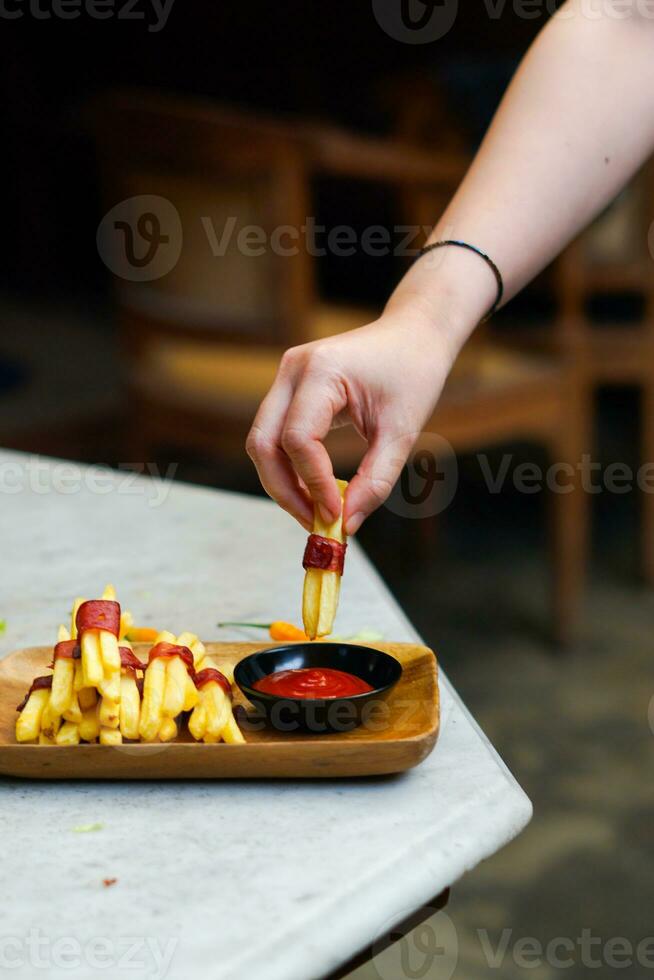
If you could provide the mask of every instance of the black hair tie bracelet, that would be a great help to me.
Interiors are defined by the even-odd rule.
[[[474,253],[484,260],[493,273],[497,284],[497,296],[491,308],[481,322],[486,322],[498,309],[502,301],[504,293],[504,284],[502,275],[498,267],[488,254],[475,246],[463,241],[457,240],[444,240],[429,244],[422,248],[417,256],[416,261],[428,252],[448,246],[452,246],[465,249]]]

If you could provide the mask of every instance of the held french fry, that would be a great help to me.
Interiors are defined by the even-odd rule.
[[[341,572],[327,567],[313,567],[305,565],[306,569],[304,582],[302,615],[305,632],[312,640],[332,633],[340,592]],[[312,535],[309,540],[316,536],[324,541],[324,552],[329,559],[328,543],[329,539],[339,545],[346,545],[346,537],[343,531],[342,520],[342,510],[337,520],[330,524],[325,524],[316,508]],[[347,481],[336,480],[343,501],[347,485]],[[305,564],[307,560],[307,552],[305,552]],[[338,564],[334,559],[330,564]]]

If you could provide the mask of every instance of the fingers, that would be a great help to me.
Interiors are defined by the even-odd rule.
[[[248,438],[247,450],[256,467],[263,488],[282,508],[298,520],[307,531],[311,529],[313,517],[313,509],[310,499],[300,486],[291,462],[282,449],[274,444],[257,428],[253,427]]]
[[[340,512],[341,501],[328,454],[321,442],[330,430],[334,418],[347,404],[346,392],[338,392],[326,377],[321,377],[312,365],[315,358],[307,361],[307,354],[289,351],[283,360],[276,380],[261,406],[247,440],[246,448],[256,467],[264,489],[286,510],[293,514],[307,530],[311,530],[314,504],[321,509],[321,516],[327,521],[333,521]]]
[[[313,508],[310,500],[299,484],[293,466],[281,447],[281,435],[294,389],[290,378],[280,373],[258,411],[246,442],[246,449],[256,468],[264,490],[285,510],[297,519],[309,531],[313,517]]]
[[[350,481],[346,496],[344,514],[345,528],[348,535],[354,534],[368,516],[388,498],[406,462],[416,438],[410,434],[381,437],[377,433],[363,459],[354,478]]]
[[[341,512],[341,499],[329,455],[322,442],[332,426],[333,419],[347,404],[346,394],[334,392],[330,383],[307,374],[298,387],[290,405],[281,438],[282,446],[294,469],[306,486],[315,505],[319,508],[322,519],[327,523],[333,522]]]

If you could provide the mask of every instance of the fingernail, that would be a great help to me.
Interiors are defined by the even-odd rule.
[[[349,535],[353,535],[357,532],[364,520],[365,516],[363,512],[357,512],[346,520],[346,533]]]

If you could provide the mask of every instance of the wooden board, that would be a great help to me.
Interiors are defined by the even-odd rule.
[[[429,648],[410,644],[380,643],[374,646],[395,656],[403,665],[403,676],[369,724],[345,733],[322,735],[278,732],[258,722],[255,726],[241,725],[248,744],[238,745],[194,743],[188,734],[168,744],[126,744],[114,747],[97,745],[59,746],[20,745],[15,742],[16,706],[22,699],[35,676],[46,673],[53,648],[40,647],[17,651],[0,661],[0,775],[45,779],[143,779],[345,777],[398,773],[419,764],[431,752],[437,740],[439,728],[439,699],[436,658]],[[235,662],[252,653],[275,644],[209,643],[206,650],[216,663]],[[249,705],[239,690],[235,688],[235,704]],[[144,660],[148,646],[136,644],[135,650]]]

